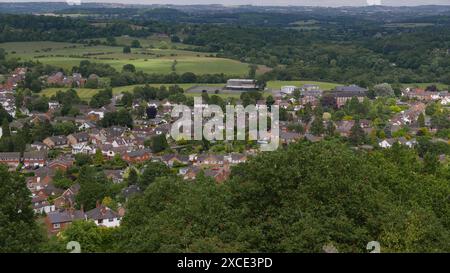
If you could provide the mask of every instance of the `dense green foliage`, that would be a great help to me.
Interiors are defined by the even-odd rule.
[[[105,9],[103,14],[114,14],[123,20],[112,20],[107,15],[104,19],[57,17],[22,15],[0,15],[0,42],[42,40],[94,43],[92,39],[109,37],[103,44],[119,46],[113,37],[126,34],[133,37],[143,37],[156,33],[162,33],[188,46],[191,50],[214,53],[219,57],[233,58],[251,64],[263,64],[275,69],[263,76],[263,80],[274,79],[286,80],[293,79],[308,79],[358,83],[365,86],[386,82],[390,83],[439,82],[450,84],[449,58],[447,52],[449,47],[450,25],[448,10],[435,17],[410,12],[399,9],[391,13],[382,11],[375,13],[364,10],[356,10],[350,13],[337,9],[305,11],[292,9],[284,14],[273,11],[264,11],[256,12],[243,10],[232,14],[225,12],[199,14],[181,12],[175,9],[154,9],[140,12],[131,8],[129,16],[115,9]],[[149,82],[219,82],[220,75],[208,75],[208,81],[203,77],[188,75],[146,75],[127,72],[113,77],[112,86]],[[97,13],[98,9],[91,10],[87,8],[82,13]],[[132,40],[132,47],[139,47],[138,40]],[[90,23],[109,22],[102,27]],[[254,69],[250,69],[250,75],[254,75]],[[131,48],[127,44],[126,53]]]
[[[25,179],[17,174],[8,172],[7,167],[0,165],[0,198],[2,201],[0,204],[0,252],[34,252],[38,251],[39,244],[44,240],[43,234],[35,221],[34,212],[31,207],[30,193],[26,186]]]
[[[383,252],[422,252],[449,251],[450,240],[449,203],[450,190],[448,169],[441,168],[436,174],[430,175],[424,169],[413,151],[396,146],[392,150],[367,153],[354,151],[340,144],[329,142],[323,142],[315,144],[302,143],[289,146],[286,150],[263,154],[235,168],[231,179],[225,183],[219,184],[200,176],[194,184],[176,179],[161,178],[149,185],[144,194],[131,202],[127,213],[123,220],[117,250],[131,252],[224,252],[233,251],[256,252],[321,252],[324,245],[331,243],[342,252],[365,252],[365,246],[370,240],[380,241]]]

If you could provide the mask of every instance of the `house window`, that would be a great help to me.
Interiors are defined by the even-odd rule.
[[[103,223],[103,219],[99,219],[98,222],[98,224],[102,224]]]
[[[54,230],[55,229],[59,229],[60,228],[60,224],[58,223],[54,224],[53,225]]]
[[[109,220],[109,222],[113,222],[115,220],[112,218],[107,220]]]

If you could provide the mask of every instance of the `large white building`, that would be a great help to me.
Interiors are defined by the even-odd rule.
[[[298,88],[295,86],[282,86],[281,89],[281,93],[289,95],[290,95]]]
[[[233,90],[254,90],[258,89],[258,87],[256,81],[257,80],[249,79],[230,79],[227,81],[226,88],[226,89]]]

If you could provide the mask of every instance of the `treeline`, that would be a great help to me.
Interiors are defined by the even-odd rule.
[[[290,80],[299,79],[323,80],[337,82],[352,82],[367,86],[382,82],[394,83],[399,82],[405,83],[420,82],[437,82],[450,83],[450,72],[449,68],[450,58],[448,54],[450,32],[448,26],[435,26],[404,31],[400,29],[388,30],[382,26],[378,26],[355,17],[353,21],[347,21],[341,25],[335,25],[322,23],[317,31],[304,31],[266,27],[259,27],[224,25],[199,25],[186,27],[182,30],[188,35],[182,43],[201,47],[204,51],[217,52],[219,57],[231,58],[250,63],[263,64],[276,69],[266,75],[266,79]]]
[[[191,72],[186,72],[182,74],[178,74],[174,72],[168,74],[146,73],[140,71],[136,71],[134,65],[130,64],[124,65],[122,71],[118,72],[108,64],[95,63],[85,60],[80,62],[80,66],[73,67],[72,71],[81,73],[85,78],[92,74],[95,74],[101,77],[110,77],[110,84],[112,87],[119,86],[124,86],[136,84],[157,83],[165,83],[169,84],[184,83],[225,83],[230,76],[222,73],[218,74],[206,74],[198,75]]]
[[[85,42],[91,38],[110,37],[124,35],[143,37],[155,33],[164,33],[170,36],[173,41],[195,46],[197,50],[216,53],[218,57],[231,58],[247,63],[266,65],[274,69],[263,77],[267,80],[284,80],[305,79],[349,83],[357,83],[366,87],[381,82],[395,83],[440,82],[450,84],[450,58],[448,54],[450,31],[448,22],[444,20],[435,25],[413,28],[388,28],[378,22],[354,15],[340,16],[332,22],[325,16],[305,17],[305,19],[314,19],[315,28],[307,30],[300,28],[288,28],[273,24],[252,24],[251,22],[266,18],[267,14],[248,14],[244,13],[231,16],[248,16],[242,24],[205,24],[156,22],[144,16],[120,21],[108,20],[105,26],[99,27],[92,25],[88,19],[23,15],[0,15],[0,42],[15,41],[49,40],[54,41],[78,41]],[[162,75],[127,74],[121,74],[114,77],[114,86],[148,82],[166,82],[170,83],[193,82],[219,82],[218,75],[189,77],[175,74]],[[155,10],[146,13],[163,14],[167,11]],[[130,25],[140,25],[136,28]]]
[[[27,41],[46,41],[69,42],[76,42],[83,39],[96,38],[115,36],[128,35],[138,37],[145,37],[150,35],[154,32],[159,30],[156,23],[152,28],[134,28],[128,23],[118,21],[114,21],[101,27],[96,26],[92,24],[87,19],[79,18],[74,19],[69,17],[39,16],[29,15],[16,15],[0,14],[0,42]]]

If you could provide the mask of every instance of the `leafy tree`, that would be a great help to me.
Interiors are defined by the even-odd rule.
[[[270,108],[275,102],[274,98],[272,97],[274,96],[269,95],[266,99],[266,104],[268,108],[269,110]]]
[[[85,165],[89,165],[93,164],[93,161],[91,156],[87,154],[76,154],[75,157],[75,163],[76,165],[81,167]]]
[[[450,186],[444,178],[419,172],[420,165],[413,150],[399,146],[393,149],[372,151],[368,153],[354,150],[335,141],[324,141],[316,143],[302,142],[290,145],[283,150],[261,154],[233,168],[231,177],[226,183],[218,184],[200,173],[195,183],[189,183],[173,177],[157,178],[148,186],[143,194],[129,202],[127,213],[122,221],[117,240],[117,250],[132,252],[291,252],[322,252],[325,245],[333,244],[340,252],[366,252],[365,247],[368,241],[376,240],[380,242],[384,252],[407,252],[448,251],[450,243],[448,214],[450,209],[446,198],[450,193]],[[410,202],[398,202],[399,198]]]
[[[420,113],[418,117],[418,123],[419,127],[425,127],[425,117],[423,113]]]
[[[5,118],[4,117],[2,124],[2,138],[6,138],[11,136],[11,134],[8,120]]]
[[[122,109],[117,112],[109,112],[105,114],[103,119],[101,120],[100,121],[101,126],[106,127],[104,128],[109,127],[115,125],[126,126],[132,128],[133,124],[133,119],[130,113],[130,112],[125,109]]]
[[[253,79],[256,77],[257,65],[253,64],[250,64],[249,67],[248,78]]]
[[[288,121],[289,117],[289,115],[288,111],[284,108],[280,108],[279,111],[279,120],[282,121]]]
[[[164,134],[160,134],[162,135],[157,135],[152,137],[151,140],[151,146],[152,152],[157,153],[163,151],[169,147],[166,137]]]
[[[327,125],[325,131],[325,133],[329,136],[334,136],[336,131],[336,127],[333,122],[334,121],[329,120],[328,122],[327,120]]]
[[[440,164],[436,155],[430,152],[427,152],[424,157],[424,162],[423,160],[424,165],[423,169],[425,173],[431,174],[435,174],[437,171],[439,167],[439,163]]]
[[[390,84],[386,83],[381,83],[383,84],[378,84],[373,87],[374,92],[376,97],[387,97],[394,96],[394,90]]]
[[[136,72],[136,69],[134,65],[132,64],[127,64],[123,66],[122,71],[127,72],[132,72],[132,73]]]
[[[141,188],[144,189],[148,187],[151,184],[159,177],[172,176],[171,170],[168,166],[161,162],[148,162],[146,165],[142,174],[139,178],[138,183]]]
[[[89,103],[90,106],[95,108],[99,108],[103,106],[107,105],[111,103],[112,95],[112,90],[111,88],[107,88],[105,89],[100,91],[94,95],[91,99]]]
[[[105,197],[110,195],[110,185],[103,172],[98,172],[92,167],[84,166],[80,168],[80,173],[76,181],[80,184],[80,188],[79,192],[76,197],[76,201],[78,206],[83,206],[85,210],[89,210],[95,208],[96,204],[102,200]]]
[[[101,149],[97,149],[95,154],[94,157],[93,162],[95,166],[101,166],[103,165],[105,160],[104,161],[104,157],[102,153]]]
[[[73,185],[73,181],[67,177],[65,173],[63,171],[59,170],[57,170],[53,178],[53,182],[56,187],[62,189],[66,189]]]
[[[131,47],[134,48],[140,48],[141,46],[140,42],[138,41],[140,40],[133,40],[131,44]]]
[[[127,179],[127,184],[130,185],[134,185],[138,183],[139,177],[138,173],[135,168],[130,168]]]
[[[190,72],[186,72],[181,75],[180,80],[183,83],[192,83],[196,82],[197,78],[197,77],[194,73]]]
[[[350,142],[354,145],[359,145],[365,143],[366,138],[364,130],[361,128],[359,120],[355,120],[354,124],[351,129],[349,137]]]
[[[130,46],[127,46],[123,47],[123,53],[126,54],[130,54],[131,52],[131,47]]]
[[[157,113],[157,108],[152,106],[150,108],[149,106],[146,110],[147,118],[150,119],[154,119],[156,117]]]
[[[323,120],[321,116],[316,116],[311,124],[311,128],[310,129],[311,133],[316,136],[320,136],[324,133],[325,129],[323,124]]]
[[[112,169],[123,169],[127,166],[127,162],[123,160],[120,154],[115,154],[112,160],[108,160],[104,165],[105,168]]]
[[[134,100],[133,94],[129,92],[124,92],[121,99],[121,103],[126,107],[131,107],[133,103],[133,98]]]
[[[2,201],[0,204],[0,252],[35,252],[39,250],[40,243],[43,242],[44,236],[41,232],[35,221],[34,214],[31,204],[30,192],[27,188],[24,177],[16,173],[9,172],[5,165],[0,165],[0,197]]]
[[[92,221],[77,220],[77,221],[72,222],[72,224],[62,232],[62,235],[59,240],[65,245],[71,241],[75,241],[80,243],[82,253],[88,253],[111,252],[114,250],[115,234],[117,231],[117,229],[104,227],[99,227]]]
[[[293,97],[297,100],[299,100],[301,96],[301,92],[300,89],[295,89],[293,92]]]
[[[115,37],[111,36],[108,36],[106,39],[108,45],[112,46],[116,46],[117,45],[117,41],[116,41]]]

